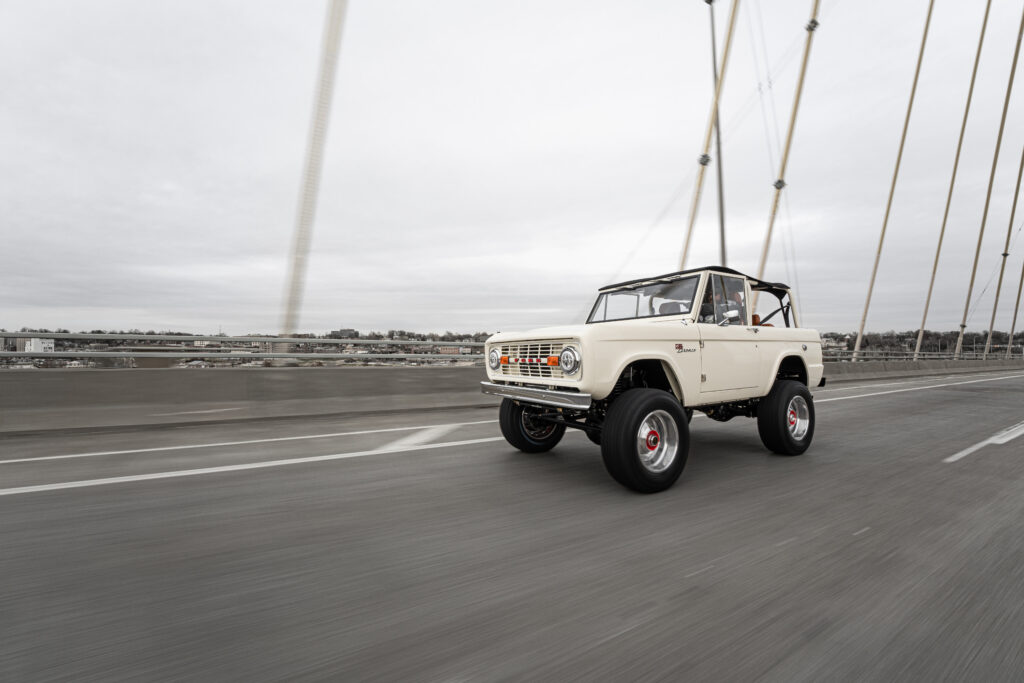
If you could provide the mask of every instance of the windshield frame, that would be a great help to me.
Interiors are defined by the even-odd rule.
[[[608,322],[616,322],[634,320],[641,320],[679,316],[692,319],[694,307],[694,302],[701,289],[702,273],[695,273],[687,276],[661,280],[655,279],[636,282],[629,286],[623,286],[612,289],[603,289],[599,291],[598,296],[587,317],[585,324],[596,324]],[[656,285],[668,285],[675,286],[687,281],[694,281],[694,287],[693,296],[690,302],[689,310],[685,312],[645,315],[636,315],[628,317],[594,320],[595,315],[602,302],[606,302],[608,296],[619,293],[632,292],[639,294],[643,289]]]

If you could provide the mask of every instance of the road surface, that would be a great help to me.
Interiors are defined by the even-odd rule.
[[[1002,373],[855,383],[815,390],[818,425],[811,450],[795,459],[768,455],[757,438],[755,422],[741,417],[723,425],[700,416],[693,420],[691,456],[682,478],[669,492],[645,497],[623,489],[606,475],[596,446],[574,431],[550,454],[521,455],[500,439],[493,409],[445,411],[8,436],[0,439],[0,681],[228,680],[372,680],[463,681],[537,680],[1021,680],[1024,665],[1024,373]]]

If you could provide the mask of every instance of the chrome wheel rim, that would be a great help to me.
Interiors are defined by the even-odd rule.
[[[657,410],[648,414],[640,424],[636,436],[636,453],[641,464],[648,472],[659,473],[666,471],[674,462],[679,450],[679,431],[675,420],[667,411]]]
[[[808,404],[805,398],[801,396],[795,396],[790,401],[787,407],[786,414],[786,421],[788,430],[792,438],[797,441],[803,440],[807,434],[810,424],[810,413]]]
[[[556,424],[535,419],[524,410],[521,415],[521,424],[526,435],[535,440],[542,440],[550,436],[556,429]]]

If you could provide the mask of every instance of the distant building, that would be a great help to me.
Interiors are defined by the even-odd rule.
[[[436,351],[440,354],[447,355],[459,355],[461,349],[457,346],[444,345],[446,346],[438,346]]]
[[[349,328],[345,328],[337,330],[331,331],[328,336],[329,338],[342,339],[355,339],[359,338],[359,333],[357,330]]]
[[[26,342],[24,349],[26,352],[35,353],[51,353],[55,351],[55,343],[53,339],[33,338],[28,338]]]

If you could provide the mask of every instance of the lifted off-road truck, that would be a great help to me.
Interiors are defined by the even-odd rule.
[[[616,482],[645,494],[666,490],[680,477],[689,453],[689,421],[695,409],[720,422],[739,416],[756,418],[761,442],[773,453],[798,456],[809,447],[814,433],[815,413],[810,387],[824,385],[820,336],[815,330],[799,328],[789,289],[785,284],[764,282],[725,267],[706,267],[602,287],[585,324],[490,336],[485,347],[488,381],[481,384],[484,393],[503,397],[499,414],[502,433],[509,443],[523,452],[544,452],[557,445],[567,428],[581,429],[600,447],[605,467]],[[763,316],[754,313],[752,303],[758,295]]]

